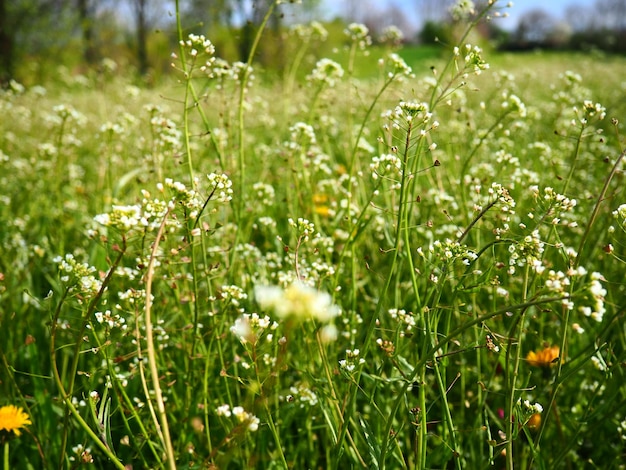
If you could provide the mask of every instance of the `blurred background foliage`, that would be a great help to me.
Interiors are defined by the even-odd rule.
[[[0,84],[5,87],[12,78],[27,85],[55,78],[59,71],[79,74],[106,69],[106,60],[111,59],[123,71],[132,71],[147,85],[159,79],[170,70],[170,53],[177,48],[175,2],[168,0],[0,0]],[[372,0],[334,2],[332,8],[323,0],[304,0],[295,6],[286,1],[276,9],[255,60],[256,65],[282,72],[292,50],[287,32],[294,24],[320,20],[329,32],[328,41],[312,43],[312,53],[318,57],[342,50],[345,24],[354,21],[367,25],[375,41],[386,26],[395,25],[403,31],[407,59],[431,57],[442,44],[454,44],[458,28],[448,11],[454,0],[415,0],[402,9],[396,5]],[[597,51],[626,54],[626,0],[595,0],[584,5],[572,4],[559,19],[546,8],[516,13],[514,8],[509,11],[517,20],[513,27],[503,28],[498,20],[480,23],[471,41],[485,47],[511,51],[543,49]],[[271,0],[180,0],[181,22],[186,33],[204,34],[215,44],[218,56],[230,61],[246,61],[254,34]],[[505,12],[505,1],[499,11]]]

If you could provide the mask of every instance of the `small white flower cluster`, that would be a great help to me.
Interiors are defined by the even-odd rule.
[[[260,421],[257,417],[250,413],[245,411],[243,407],[237,406],[231,409],[227,403],[223,405],[219,406],[216,410],[217,415],[223,417],[230,418],[228,417],[234,416],[238,423],[246,424],[246,429],[252,432],[257,431],[260,423]]]
[[[59,267],[61,274],[60,278],[63,283],[67,283],[72,292],[78,292],[88,297],[92,297],[98,293],[102,287],[102,282],[93,275],[97,272],[95,267],[90,266],[85,263],[79,263],[72,254],[66,254],[64,258],[57,256],[53,260]]]
[[[542,199],[548,204],[546,215],[552,217],[550,222],[554,225],[562,224],[572,228],[577,226],[577,222],[573,221],[561,220],[561,215],[566,212],[572,212],[577,204],[577,199],[571,199],[554,191],[553,187],[545,187],[543,193]],[[540,191],[538,185],[531,185],[529,188],[536,200],[540,197]]]
[[[462,53],[464,56],[464,69],[468,69],[476,75],[480,75],[483,70],[489,69],[489,64],[482,58],[482,49],[477,46],[472,46],[471,44],[467,44],[461,48],[455,47],[453,51],[455,58],[460,57]]]
[[[434,254],[440,259],[445,262],[452,262],[460,259],[464,265],[469,266],[471,262],[475,260],[478,256],[474,251],[470,250],[467,246],[455,241],[446,238],[443,242],[436,240],[429,246],[429,251]],[[422,256],[425,256],[420,247],[417,252]]]
[[[189,210],[189,217],[194,218],[197,216],[202,207],[203,203],[198,194],[194,189],[188,189],[182,182],[174,181],[170,178],[165,178],[165,185],[158,183],[157,187],[161,192],[165,186],[173,193],[173,199]],[[143,194],[149,196],[147,192]]]
[[[128,326],[125,319],[118,314],[113,314],[109,309],[104,312],[98,311],[94,313],[95,318],[97,322],[101,324],[105,324],[109,328],[119,328],[123,331],[127,330]]]
[[[597,272],[593,272],[591,275],[591,281],[588,288],[588,292],[593,305],[591,307],[587,306],[582,306],[579,308],[581,312],[584,315],[591,318],[597,322],[602,322],[603,316],[606,311],[604,304],[605,297],[607,293],[606,289],[602,286],[601,281],[605,280],[601,274]]]
[[[130,305],[135,305],[141,301],[143,302],[145,299],[146,293],[144,289],[136,289],[132,288],[124,292],[118,292],[118,296],[121,302],[126,302]],[[155,299],[152,297],[151,301]]]
[[[79,125],[84,124],[87,120],[85,116],[70,105],[61,104],[53,107],[53,112],[64,122],[70,119],[74,121]]]
[[[255,287],[255,297],[261,308],[265,310],[269,309],[274,311],[279,318],[284,318],[289,316],[293,316],[299,319],[315,319],[322,322],[327,322],[331,320],[339,314],[339,308],[333,304],[331,296],[327,293],[319,291],[299,281],[296,281],[285,289],[277,286],[259,286]]]
[[[170,206],[167,202],[156,199],[152,200],[144,199],[141,204],[129,205],[113,205],[111,212],[101,214],[94,216],[94,221],[101,225],[115,229],[121,232],[126,233],[137,230],[140,231],[152,231],[158,229]]]
[[[526,117],[527,113],[525,104],[523,103],[519,97],[513,94],[509,94],[508,92],[503,92],[502,96],[503,100],[501,106],[504,109],[512,113],[515,113],[521,117]]]
[[[439,128],[439,121],[434,121],[428,125],[432,118],[432,114],[427,103],[414,101],[402,101],[392,110],[386,110],[380,116],[389,123],[383,124],[383,130],[387,131],[398,130],[403,130],[407,128],[407,125],[413,128],[421,127],[417,138],[424,138],[429,132]],[[431,150],[435,148],[437,144],[431,144]],[[399,150],[394,145],[392,152]],[[379,141],[382,141],[380,137]]]
[[[226,60],[219,58],[213,58],[204,66],[200,69],[205,73],[208,78],[217,80],[216,87],[218,90],[222,90],[227,80],[232,80],[233,83],[238,84],[247,71],[248,74],[246,86],[248,86],[255,78],[252,67],[243,62],[237,61],[231,64]]]
[[[92,449],[89,447],[84,447],[83,444],[78,444],[72,448],[73,455],[69,455],[69,460],[73,462],[77,462],[79,466],[80,465],[85,464],[94,463],[94,461],[92,453]]]
[[[253,81],[255,77],[253,73],[254,70],[252,66],[241,61],[237,61],[232,64],[231,73],[232,79],[239,84],[246,73],[248,74],[247,81],[247,86]]]
[[[391,318],[404,326],[404,331],[400,332],[400,336],[403,337],[407,333],[411,331],[416,325],[416,320],[414,314],[403,309],[392,308],[388,310],[388,312]]]
[[[118,123],[114,123],[109,121],[107,121],[100,126],[99,130],[100,134],[104,134],[108,137],[115,135],[122,135],[125,130],[123,126]]]
[[[401,101],[395,110],[396,116],[404,116],[407,122],[417,121],[426,123],[431,120],[432,114],[429,110],[428,104],[424,102],[410,101]]]
[[[394,46],[400,46],[404,39],[404,35],[402,31],[398,27],[394,25],[389,25],[383,29],[378,39],[382,43],[388,44]]]
[[[403,170],[402,169],[402,162],[396,155],[390,154],[381,154],[383,155],[373,157],[369,167],[372,174],[372,178],[376,180],[380,178],[387,178],[392,179],[395,183],[392,189],[399,189],[399,181],[394,179],[396,177],[401,178]]]
[[[289,128],[290,136],[290,144],[295,144],[295,148],[308,148],[316,143],[316,139],[315,132],[313,127],[305,123],[301,122],[298,122]],[[291,148],[294,148],[294,145],[287,145]]]
[[[211,41],[203,35],[197,35],[193,33],[189,35],[187,40],[182,40],[178,43],[182,46],[188,49],[189,53],[192,57],[196,57],[200,51],[201,51],[208,55],[213,55],[215,52],[215,48]]]
[[[549,291],[554,293],[563,295],[568,296],[568,289],[571,284],[571,280],[566,274],[561,271],[550,270],[547,275],[547,279],[545,282],[545,286]]]
[[[233,192],[232,187],[232,182],[227,175],[220,173],[212,173],[207,175],[209,183],[209,190],[214,192],[214,195],[217,196],[216,201],[225,203],[231,201]]]
[[[623,231],[626,231],[626,204],[621,204],[617,209],[612,212],[613,217],[617,220],[619,225]],[[609,229],[610,233],[614,232],[615,229],[612,225]]]
[[[521,407],[523,411],[524,411],[529,414],[539,413],[543,413],[543,408],[541,404],[537,403],[531,404],[529,400],[524,400],[522,401],[520,397],[517,402],[517,405]]]
[[[452,17],[457,21],[463,20],[475,14],[475,6],[472,0],[459,0],[450,7],[449,11]]]
[[[328,32],[325,28],[319,21],[313,21],[307,25],[301,24],[297,24],[292,27],[292,31],[300,38],[305,41],[309,41],[314,38],[324,42],[328,37]]]
[[[258,182],[253,184],[253,189],[255,197],[256,202],[266,206],[272,206],[274,202],[275,198],[275,190],[273,186],[269,184],[262,182]]]
[[[579,119],[582,124],[586,124],[590,118],[597,117],[598,120],[603,120],[606,115],[606,108],[599,103],[594,103],[588,99],[583,102],[583,117]],[[578,110],[575,106],[574,112],[579,115]]]
[[[144,110],[150,114],[150,125],[154,141],[153,148],[155,149],[151,158],[163,158],[162,153],[166,151],[176,155],[183,146],[182,139],[182,132],[174,121],[165,115],[164,111],[160,106],[152,104],[144,105]]]
[[[233,326],[230,327],[230,331],[239,339],[242,344],[248,344],[246,343],[256,344],[259,338],[264,334],[266,330],[275,331],[279,325],[276,321],[272,322],[268,316],[261,317],[256,313],[249,314],[245,313],[236,320]],[[270,343],[273,339],[273,333],[268,333],[265,338]]]
[[[215,58],[210,67],[204,68],[203,70],[209,78],[216,79],[218,82],[217,88],[221,89],[225,79],[231,77],[233,73],[231,65],[225,60],[221,58]]]
[[[346,349],[346,359],[340,360],[339,363],[341,369],[349,373],[353,372],[357,365],[361,365],[365,363],[365,359],[359,357],[360,353],[360,349],[352,349],[354,350]]]
[[[414,76],[411,67],[407,65],[405,61],[396,53],[392,53],[387,56],[387,60],[385,62],[389,69],[387,76],[390,79],[396,77],[406,77],[411,78]]]
[[[311,235],[315,234],[315,225],[307,219],[303,218],[298,218],[296,222],[292,218],[288,218],[288,222],[291,227],[295,229],[298,235],[298,238],[304,241],[308,241]]]
[[[317,405],[318,401],[319,401],[317,396],[314,391],[302,383],[299,383],[296,385],[289,388],[290,394],[285,397],[280,397],[289,402],[293,402],[298,401],[301,408],[309,407]]]
[[[344,74],[344,71],[340,64],[328,58],[324,58],[319,60],[310,75],[306,77],[308,81],[331,87],[335,86],[337,80],[342,78]]]
[[[344,34],[350,38],[354,42],[355,42],[360,50],[364,50],[373,43],[369,34],[369,29],[364,24],[356,23],[352,23],[344,30]]]
[[[541,262],[542,254],[544,250],[545,243],[541,239],[539,231],[535,229],[530,235],[525,236],[523,240],[517,244],[510,244],[508,250],[510,254],[508,274],[514,274],[516,270],[516,267],[522,267],[528,264],[539,274],[543,272],[545,268]]]
[[[507,213],[514,213],[514,209],[516,206],[516,202],[512,197],[507,189],[498,183],[494,182],[488,190],[488,194],[493,197],[494,196],[497,198],[499,203],[501,203],[501,208],[502,212]]]
[[[221,285],[220,299],[226,303],[229,303],[238,308],[240,304],[240,300],[244,300],[248,298],[247,294],[246,294],[242,288],[235,285]]]

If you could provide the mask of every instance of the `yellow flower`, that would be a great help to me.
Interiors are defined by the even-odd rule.
[[[552,366],[559,358],[560,348],[557,346],[550,346],[552,347],[547,347],[542,350],[536,352],[534,351],[529,352],[526,358],[527,361],[530,366],[538,367],[546,369]]]
[[[0,407],[0,431],[13,431],[17,437],[21,434],[20,429],[28,425],[32,424],[28,415],[20,408],[13,405]]]

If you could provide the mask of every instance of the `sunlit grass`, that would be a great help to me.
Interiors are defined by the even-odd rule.
[[[103,76],[64,76],[57,82],[24,89],[17,84],[0,95],[0,199],[1,405],[20,407],[20,437],[0,429],[6,468],[74,468],[89,463],[101,468],[331,468],[582,468],[611,465],[625,455],[624,319],[626,206],[623,197],[625,59],[564,54],[493,55],[462,43],[439,59],[429,50],[398,51],[413,69],[383,48],[372,49],[361,24],[346,32],[343,51],[311,60],[306,31],[292,32],[293,60],[302,49],[302,61],[280,77],[216,59],[208,38],[185,37],[170,77],[155,89],[140,89],[110,70]]]

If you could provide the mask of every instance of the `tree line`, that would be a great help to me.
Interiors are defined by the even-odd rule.
[[[133,66],[141,77],[145,77],[167,67],[169,52],[177,46],[175,4],[179,6],[181,22],[186,32],[208,35],[221,53],[231,60],[246,61],[256,28],[273,0],[0,0],[0,85],[5,85],[14,77],[35,81],[42,80],[51,67],[60,65],[79,70],[98,68],[106,57]],[[596,0],[592,3],[571,5],[562,19],[543,9],[536,9],[520,16],[513,31],[502,29],[497,21],[483,21],[477,29],[483,37],[500,48],[511,50],[525,50],[539,47],[583,50],[598,49],[626,54],[626,0]],[[394,3],[384,4],[371,0],[345,0],[325,3],[321,0],[302,0],[301,4],[293,6],[287,0],[277,8],[271,19],[267,33],[273,36],[273,49],[265,55],[279,62],[284,51],[282,30],[290,24],[324,18],[329,20],[329,14],[368,25],[373,35],[392,24],[405,31],[405,41],[415,43],[454,43],[455,21],[449,10],[458,0],[415,0],[402,10]],[[507,3],[502,0],[502,11]],[[328,11],[329,4],[336,6]]]

